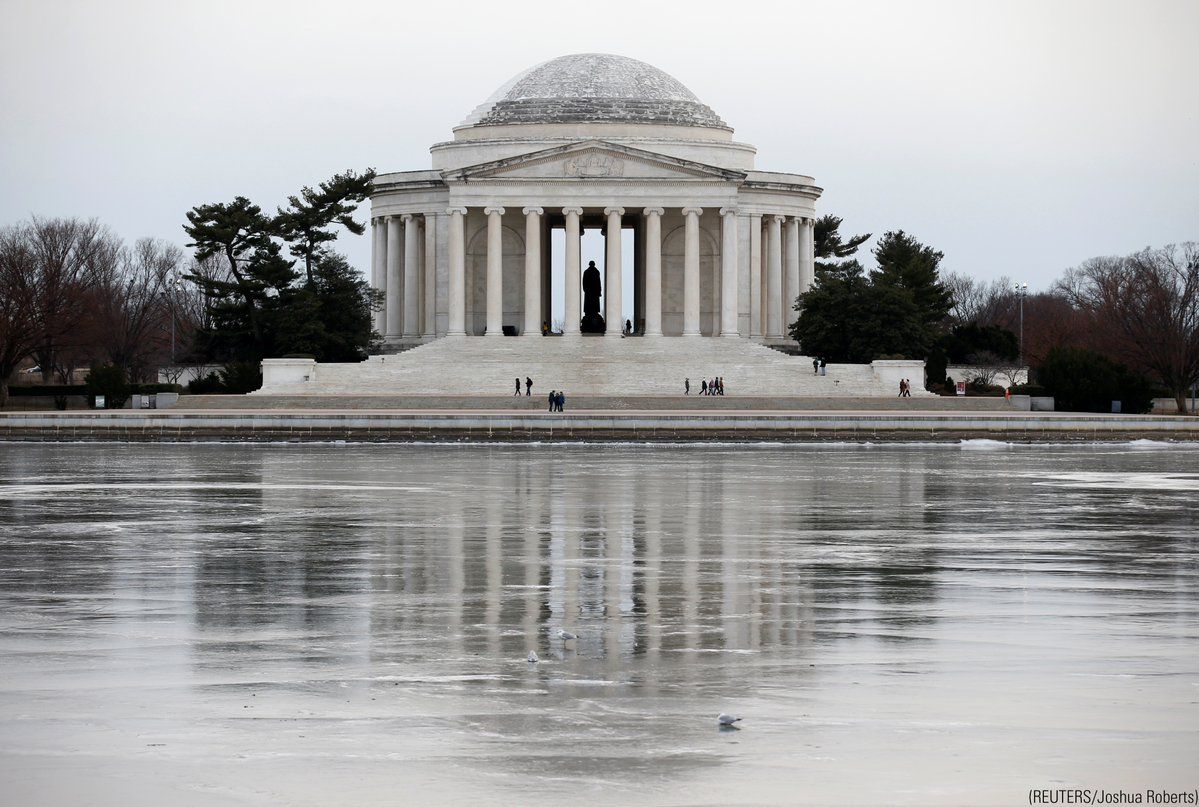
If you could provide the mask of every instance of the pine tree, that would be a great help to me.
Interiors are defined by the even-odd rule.
[[[337,175],[319,185],[317,190],[305,186],[299,196],[290,196],[287,209],[280,208],[273,223],[278,233],[288,244],[291,254],[304,262],[305,276],[308,286],[314,285],[314,266],[324,245],[335,240],[338,236],[331,228],[338,223],[354,235],[362,235],[366,226],[355,221],[352,216],[359,204],[369,195],[371,184],[376,174],[372,168],[360,175],[351,170]]]

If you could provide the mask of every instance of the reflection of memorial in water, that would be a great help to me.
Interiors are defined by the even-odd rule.
[[[552,461],[528,449],[428,450],[402,458],[380,453],[367,464],[320,468],[322,476],[347,490],[271,488],[295,477],[296,459],[264,458],[256,470],[241,466],[238,477],[269,483],[244,504],[240,529],[206,544],[197,561],[197,615],[206,625],[267,624],[341,634],[344,653],[357,641],[375,661],[403,661],[419,651],[462,660],[523,658],[530,648],[562,658],[577,675],[598,659],[605,677],[689,680],[701,654],[786,649],[797,662],[816,641],[888,631],[926,618],[935,592],[937,533],[945,517],[926,501],[926,487],[943,484],[900,452],[887,457],[888,468],[867,457],[851,480],[828,481],[817,462],[798,466],[783,454],[748,458],[737,451],[686,449],[651,458],[649,449],[633,449],[614,462],[611,449],[557,447]],[[369,492],[380,477],[441,481]],[[561,627],[579,633],[580,640],[565,649],[555,636]],[[272,534],[249,547],[250,535],[292,528],[284,540]]]

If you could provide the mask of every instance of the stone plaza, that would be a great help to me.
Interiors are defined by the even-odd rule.
[[[814,223],[821,190],[810,176],[757,170],[754,146],[734,141],[732,128],[676,79],[642,61],[606,54],[578,54],[553,59],[514,76],[453,129],[453,140],[431,146],[432,169],[378,174],[371,194],[372,284],[386,299],[374,322],[386,350],[359,364],[319,364],[307,359],[265,360],[263,393],[342,393],[476,394],[511,390],[514,377],[534,377],[540,391],[556,388],[587,394],[638,395],[682,392],[684,381],[721,376],[732,394],[818,396],[894,396],[900,378],[912,378],[915,394],[923,392],[923,362],[893,361],[862,365],[831,365],[819,375],[788,334],[796,298],[814,283]],[[603,255],[582,255],[583,232],[603,232]],[[555,322],[554,292],[563,298],[562,316]],[[631,286],[624,264],[631,251]]]

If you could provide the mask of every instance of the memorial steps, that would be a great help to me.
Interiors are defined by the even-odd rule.
[[[557,388],[571,395],[621,396],[675,396],[682,393],[685,378],[690,378],[692,394],[698,392],[702,379],[722,376],[729,396],[852,398],[895,397],[896,384],[878,379],[870,365],[827,365],[827,376],[813,374],[811,357],[791,356],[741,338],[547,337],[443,338],[397,354],[374,356],[361,363],[317,364],[304,383],[269,384],[256,394],[352,395],[356,394],[487,395],[512,392],[515,378],[531,377],[539,394]],[[933,398],[916,379],[912,396]]]

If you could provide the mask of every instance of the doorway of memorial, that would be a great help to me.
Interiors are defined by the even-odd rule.
[[[607,287],[606,240],[602,226],[585,226],[581,228],[580,247],[580,278],[577,286],[579,295],[577,310],[580,316],[577,332],[587,335],[603,335],[607,333]],[[545,330],[553,336],[566,332],[566,264],[565,231],[560,222],[556,222],[549,228],[543,289]],[[623,226],[621,233],[621,317],[613,325],[617,333],[639,335],[643,328],[643,286],[638,259],[638,232],[635,226]]]

